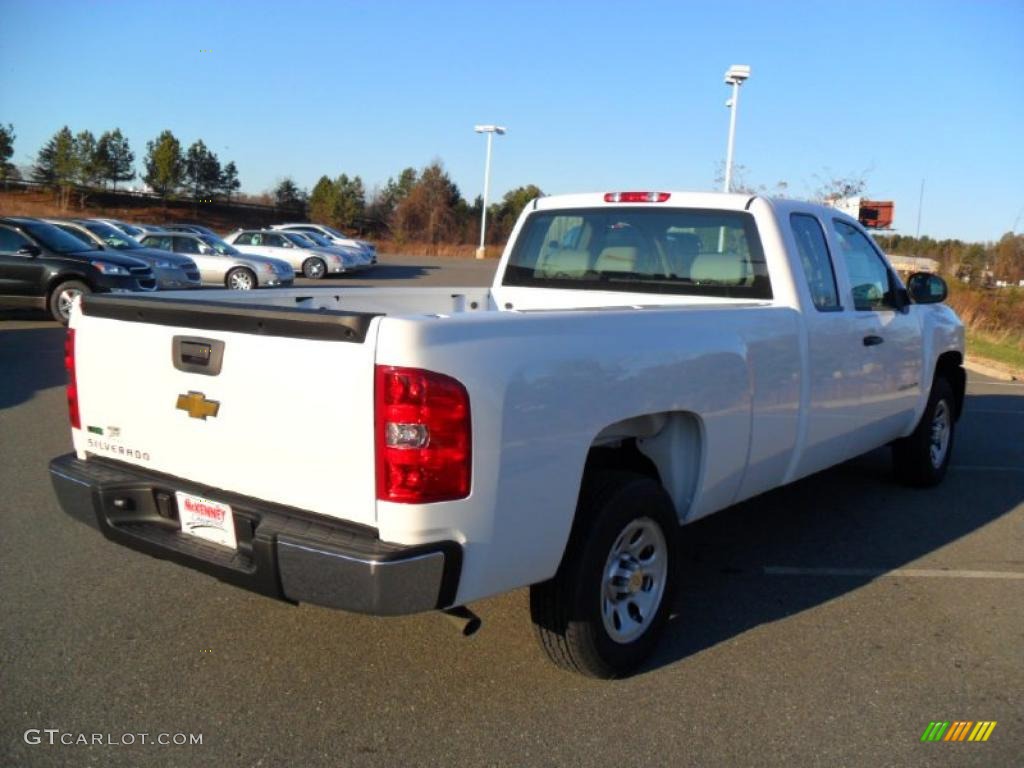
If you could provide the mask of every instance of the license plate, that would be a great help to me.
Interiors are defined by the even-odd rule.
[[[229,505],[177,491],[176,495],[179,518],[182,532],[231,549],[237,549],[237,544],[232,511]]]

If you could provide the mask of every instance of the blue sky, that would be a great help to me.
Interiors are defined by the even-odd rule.
[[[370,188],[402,170],[440,157],[468,200],[483,190],[484,139],[471,131],[476,122],[499,122],[510,130],[495,143],[491,199],[520,184],[535,183],[548,193],[622,189],[710,189],[725,152],[728,118],[723,72],[733,62],[752,65],[753,77],[742,89],[735,154],[753,184],[787,181],[794,196],[808,196],[823,176],[867,173],[871,197],[896,200],[896,228],[915,233],[920,181],[926,179],[921,233],[988,241],[1024,222],[1024,1],[1008,0],[945,2],[603,2],[249,2],[80,2],[0,0],[6,35],[0,50],[0,122],[16,126],[15,163],[30,163],[41,144],[64,124],[95,133],[118,126],[128,135],[140,165],[146,142],[168,127],[187,145],[198,138],[239,168],[244,192],[261,192],[286,175],[310,188],[320,175],[359,174]]]

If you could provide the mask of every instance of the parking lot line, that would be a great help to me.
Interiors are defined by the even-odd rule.
[[[852,577],[868,577],[895,576],[917,578],[951,578],[1024,580],[1024,572],[944,569],[929,569],[899,568],[893,569],[871,568],[821,568],[811,567],[765,566],[762,571],[767,575],[829,576]]]

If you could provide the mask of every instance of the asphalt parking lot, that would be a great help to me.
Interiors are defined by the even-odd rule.
[[[1007,766],[1020,764],[1024,745],[1024,387],[972,375],[949,476],[940,488],[915,492],[893,483],[884,449],[735,507],[684,529],[687,557],[673,621],[655,659],[635,677],[615,682],[590,681],[549,666],[532,637],[525,589],[475,604],[484,628],[466,640],[440,615],[378,619],[274,602],[114,545],[61,513],[52,495],[46,461],[70,449],[64,398],[61,328],[39,316],[0,313],[0,595],[0,765],[152,765],[255,766],[420,765]],[[352,284],[487,284],[495,264],[389,257],[381,268]],[[69,734],[202,734],[202,745],[27,744],[28,729],[56,729]],[[986,743],[921,743],[922,731],[934,720],[997,721]]]

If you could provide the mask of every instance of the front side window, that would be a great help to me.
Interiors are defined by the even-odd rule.
[[[893,310],[897,306],[894,294],[894,282],[887,266],[863,233],[848,223],[837,219],[833,221],[834,231],[842,259],[845,264],[852,289],[855,309],[861,311]]]
[[[270,234],[263,234],[262,236],[263,244],[270,247],[286,247],[286,243],[284,238],[282,235]]]
[[[790,218],[791,227],[805,275],[815,307],[820,311],[841,309],[834,271],[824,232],[820,223],[815,217],[807,214],[792,214]]]
[[[23,247],[32,244],[23,236],[14,230],[4,227],[0,227],[0,253],[5,253],[10,254],[14,253]]]
[[[684,294],[761,299],[771,299],[772,293],[761,244],[753,217],[748,212],[693,209],[612,207],[531,213],[517,241],[504,276],[504,285],[572,289]]]

